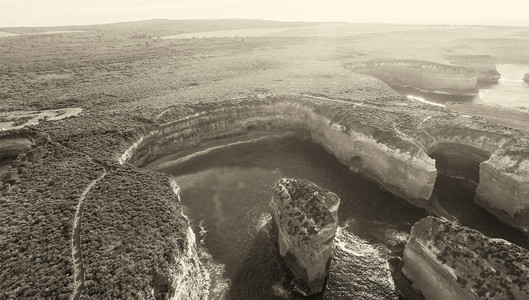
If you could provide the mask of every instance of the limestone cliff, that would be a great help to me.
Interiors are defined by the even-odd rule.
[[[529,299],[529,251],[504,240],[488,238],[475,230],[453,224],[446,220],[430,217],[423,218],[412,227],[411,235],[404,252],[404,260],[403,272],[413,283],[413,287],[421,291],[426,299]]]
[[[32,145],[32,141],[26,137],[12,136],[8,136],[0,138],[0,159],[8,157],[15,157],[20,154],[24,153],[30,149]]]
[[[501,74],[496,70],[497,58],[490,55],[453,55],[447,57],[453,64],[462,66],[470,68],[476,71],[478,75],[478,80],[485,82],[497,82],[501,78]]]
[[[280,254],[283,258],[289,270],[293,274],[300,291],[307,291],[307,294],[319,293],[324,289],[324,285],[332,259],[334,238],[338,224],[338,211],[340,200],[337,195],[314,184],[305,180],[288,179],[282,178],[274,185],[272,199],[269,205],[274,225],[278,232],[277,236]]]
[[[371,75],[384,81],[391,85],[406,86],[429,92],[462,95],[473,95],[478,92],[477,81],[478,78],[476,72],[469,68],[458,66],[445,65],[433,62],[413,60],[378,60],[361,63],[356,63],[350,66],[353,71]]]
[[[185,249],[180,256],[175,256],[173,260],[177,263],[169,268],[169,274],[164,274],[169,278],[166,278],[170,286],[170,291],[169,296],[171,300],[188,299],[207,299],[209,294],[210,280],[210,275],[200,260],[198,251],[201,251],[196,243],[196,237],[190,225],[188,224],[185,235],[187,243]],[[180,189],[174,179],[170,179],[170,185],[180,201]],[[188,219],[182,212],[181,216],[187,223],[190,223]]]
[[[490,176],[479,176],[479,186],[495,190],[494,194],[478,188],[477,193],[482,201],[477,202],[487,208],[489,202],[505,210],[501,205],[509,203],[511,213],[506,217],[496,214],[511,224],[521,227],[529,223],[529,219],[523,216],[529,213],[529,198],[526,193],[529,188],[529,133],[509,129],[484,120],[454,113],[447,110],[413,103],[404,98],[382,98],[368,101],[358,102],[305,95],[277,94],[237,100],[228,100],[196,106],[188,116],[157,125],[149,130],[131,156],[131,160],[137,165],[143,166],[167,155],[186,151],[219,138],[245,134],[251,129],[300,131],[308,133],[313,141],[321,145],[341,162],[355,172],[360,172],[379,184],[385,189],[417,206],[428,207],[437,176],[436,161],[429,156],[432,149],[442,149],[445,144],[463,145],[473,151],[486,154],[492,160],[482,163],[483,172],[494,171]],[[498,184],[500,178],[507,190]]]

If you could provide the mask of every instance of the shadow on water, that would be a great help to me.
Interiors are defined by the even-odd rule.
[[[306,297],[291,293],[290,283],[292,279],[291,275],[286,271],[286,267],[279,255],[279,251],[277,243],[277,234],[273,231],[273,227],[270,220],[256,235],[247,257],[242,260],[243,262],[233,278],[226,298],[229,299],[261,299],[265,300],[270,299],[325,299],[323,293]],[[269,278],[263,279],[263,274],[270,274]]]
[[[529,250],[529,239],[527,235],[521,231],[517,230],[506,224],[496,218],[483,208],[473,202],[476,186],[463,179],[457,179],[439,173],[434,189],[434,195],[436,195],[440,205],[452,215],[457,218],[462,225],[475,229],[479,231],[488,237],[505,239]]]

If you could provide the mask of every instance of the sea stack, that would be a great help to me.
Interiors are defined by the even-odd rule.
[[[526,73],[524,76],[523,81],[527,83],[529,83],[529,73]]]
[[[282,178],[274,185],[272,199],[269,205],[274,227],[277,231],[279,251],[294,279],[296,286],[300,292],[307,295],[322,292],[332,259],[334,238],[338,224],[338,211],[340,200],[337,195],[316,185],[309,181],[303,180]]]
[[[529,251],[505,240],[486,237],[478,231],[454,224],[446,220],[429,216],[419,221],[412,227],[411,234],[405,249],[403,259],[404,264],[402,270],[405,276],[413,282],[413,287],[420,291],[426,299],[529,299]]]

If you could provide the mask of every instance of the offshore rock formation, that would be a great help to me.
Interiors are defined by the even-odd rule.
[[[461,95],[473,95],[478,92],[477,81],[478,78],[476,72],[469,68],[456,66],[446,65],[427,61],[409,60],[375,60],[356,64],[349,66],[353,71],[371,75],[384,81],[391,85],[403,86],[407,86],[428,92]]]
[[[501,74],[496,70],[497,58],[490,55],[453,55],[447,57],[452,63],[458,65],[470,68],[476,71],[478,75],[478,80],[485,82],[497,82],[501,78]]]
[[[529,299],[529,251],[505,240],[488,238],[475,230],[453,224],[448,221],[429,216],[423,219],[415,224],[412,228],[411,235],[404,252],[404,260],[403,272],[413,283],[413,287],[421,291],[426,299]]]
[[[529,73],[526,73],[524,76],[523,81],[527,83],[529,83]]]
[[[340,200],[337,195],[308,181],[282,178],[274,185],[272,199],[269,205],[274,225],[278,232],[277,234],[280,254],[283,258],[288,268],[297,281],[302,280],[297,284],[302,292],[307,290],[306,294],[318,293],[322,291],[330,267],[333,251],[334,238],[338,224],[338,211]]]
[[[481,163],[477,195],[478,202],[490,211],[514,226],[522,227],[529,224],[529,133],[509,129],[478,118],[456,114],[445,109],[411,103],[406,98],[383,98],[357,103],[350,101],[303,95],[278,94],[261,96],[249,99],[220,101],[197,106],[187,117],[161,124],[151,129],[130,157],[136,165],[143,166],[152,162],[154,169],[167,167],[164,162],[154,162],[160,158],[205,144],[218,138],[245,134],[250,129],[273,130],[294,130],[308,133],[313,141],[321,145],[329,152],[335,155],[339,161],[356,172],[361,172],[392,193],[420,207],[430,207],[430,199],[437,176],[436,161],[429,156],[431,150],[451,144],[464,146],[472,151],[487,153],[488,160]]]

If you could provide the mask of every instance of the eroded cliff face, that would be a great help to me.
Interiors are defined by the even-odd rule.
[[[357,103],[349,101],[302,95],[280,94],[260,96],[248,99],[220,101],[194,107],[193,112],[186,117],[160,124],[142,137],[142,141],[130,157],[135,164],[143,166],[167,155],[186,151],[219,138],[245,134],[250,129],[273,130],[290,130],[306,132],[311,138],[353,171],[360,172],[375,181],[385,189],[417,206],[428,207],[437,175],[435,160],[429,157],[430,151],[441,144],[463,145],[487,155],[494,154],[486,164],[498,172],[488,176],[480,176],[477,194],[481,196],[479,203],[485,207],[490,203],[512,203],[517,207],[515,217],[528,212],[526,191],[529,185],[529,157],[528,153],[529,138],[525,132],[515,131],[477,118],[456,114],[442,109],[413,105],[405,100],[385,98]],[[524,217],[518,221],[514,218],[505,220],[516,226],[528,223]],[[497,184],[491,184],[499,178],[506,182],[507,190]],[[497,189],[495,193],[486,192],[486,188]]]
[[[16,183],[20,180],[17,174],[19,170],[11,169],[11,165],[18,156],[27,152],[28,159],[34,161],[44,154],[37,153],[42,150],[29,151],[33,145],[33,141],[29,138],[27,136],[14,134],[16,135],[10,135],[0,136],[0,192],[3,190],[10,191],[12,183]]]
[[[476,71],[478,75],[478,80],[485,82],[497,82],[501,78],[501,74],[497,71],[496,67],[497,63],[497,58],[493,56],[489,55],[453,55],[447,57],[452,63],[458,65],[470,68]]]
[[[526,230],[529,223],[529,143],[527,132],[511,130],[482,120],[463,115],[455,115],[450,119],[452,124],[448,126],[439,126],[433,118],[428,120],[424,126],[427,134],[421,137],[429,152],[444,144],[460,145],[466,147],[466,159],[474,157],[474,161],[484,160],[479,165],[477,188],[475,192],[475,202],[483,207],[500,219],[516,227]]]
[[[210,107],[192,116],[164,124],[144,137],[142,143],[131,158],[136,164],[143,165],[166,155],[191,148],[213,139],[246,133],[249,128],[271,130],[294,130],[307,132],[315,142],[321,145],[354,171],[363,173],[391,192],[421,207],[427,206],[435,183],[436,176],[435,161],[415,144],[396,134],[376,127],[345,122],[343,110],[325,105],[326,101],[312,101],[297,97],[284,96],[276,98],[247,100],[238,102],[218,103],[216,107]],[[350,108],[352,103],[343,102],[329,103]],[[381,140],[388,138],[387,144]],[[351,117],[352,122],[357,121]]]
[[[529,251],[504,240],[488,238],[475,230],[453,224],[446,220],[429,216],[423,219],[414,225],[404,253],[404,260],[403,272],[413,283],[413,287],[420,291],[426,299],[527,299],[529,295]]]
[[[527,160],[527,154],[522,152],[526,159],[520,159],[519,155],[508,154],[501,151],[491,156],[491,158],[481,164],[479,173],[480,179],[480,183],[476,189],[475,202],[479,204],[502,220],[508,223],[524,230],[528,230],[529,222],[529,164]],[[520,168],[526,172],[515,172],[515,168],[505,168],[505,165],[512,165],[512,162],[521,162]]]
[[[196,237],[192,229],[186,216],[182,212],[181,216],[188,224],[185,234],[187,242],[186,247],[182,255],[174,258],[176,264],[170,267],[170,272],[165,279],[170,284],[169,295],[171,300],[190,299],[198,300],[203,299],[208,299],[210,283],[210,277],[209,273],[203,265],[199,257],[198,249],[196,242]],[[175,181],[171,178],[170,185],[180,201],[180,189]]]
[[[274,226],[277,230],[279,251],[289,270],[294,276],[299,291],[307,295],[323,291],[325,281],[330,267],[333,251],[334,239],[338,225],[338,211],[340,200],[337,195],[314,184],[305,180],[290,179],[282,178],[273,186],[273,195],[269,207]]]
[[[426,61],[408,60],[379,60],[360,63],[349,66],[353,71],[371,75],[380,79],[391,85],[406,86],[429,92],[453,94],[458,95],[473,95],[477,94],[478,90],[477,84],[478,76],[472,69],[465,67],[446,65]]]
[[[28,151],[31,147],[33,143],[30,139],[26,137],[7,136],[0,139],[0,160],[9,157],[15,157],[19,155]]]

